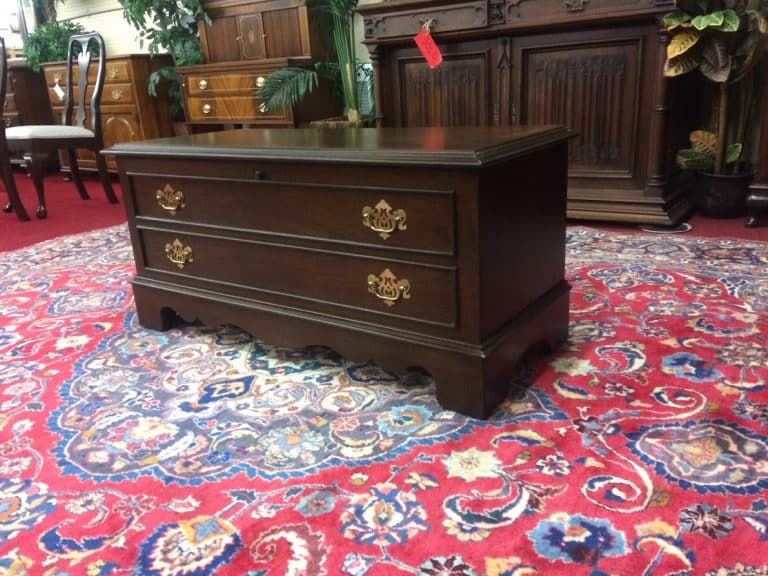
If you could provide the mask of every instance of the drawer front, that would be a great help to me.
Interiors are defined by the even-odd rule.
[[[187,111],[191,121],[224,121],[255,123],[293,123],[290,111],[266,112],[254,96],[214,96],[210,97],[188,97],[187,102]]]
[[[132,85],[129,83],[116,83],[114,84],[105,85],[101,100],[103,104],[122,104],[131,105],[135,103]]]
[[[315,238],[450,255],[454,253],[454,192],[449,190],[389,189],[383,187],[300,184],[270,181],[268,165],[263,172],[264,179],[255,181],[135,175],[131,175],[131,188],[137,217],[153,217],[193,223],[309,238]]]
[[[448,326],[456,326],[456,307],[457,281],[455,268],[445,268],[272,244],[138,228],[146,269],[176,275],[175,283],[185,277],[199,281],[207,281],[220,285],[212,289],[228,293],[239,290],[252,290],[262,294],[265,300],[287,296],[313,302],[321,306],[330,305],[367,313],[395,316],[415,321]]]
[[[487,1],[454,4],[432,8],[411,10],[382,15],[375,15],[365,18],[365,38],[382,38],[406,36],[412,36],[419,32],[426,23],[430,23],[431,31],[436,34],[451,31],[483,28],[488,26],[488,14]]]
[[[105,85],[128,83],[132,83],[131,66],[127,60],[119,61],[109,61],[108,59],[105,69]]]
[[[248,95],[253,96],[254,92],[264,84],[271,70],[262,73],[246,74],[197,74],[186,76],[185,83],[188,94],[192,96],[200,96],[204,97],[212,93],[218,95]]]
[[[108,60],[105,67],[105,85],[127,83],[131,83],[132,79],[131,68],[129,61],[125,60],[119,61],[110,61]],[[66,84],[66,65],[45,65],[43,69],[46,83],[50,88],[58,82],[62,86]],[[89,82],[94,82],[96,78],[98,70],[96,65],[92,64],[88,72]],[[77,83],[79,76],[79,69],[75,66],[73,69],[73,82]]]
[[[539,0],[532,2],[521,0],[513,0],[507,3],[507,20],[513,22],[532,23],[537,20],[550,21],[554,18],[559,20],[576,17],[586,17],[611,12],[617,12],[636,9],[649,9],[649,2],[645,0]]]

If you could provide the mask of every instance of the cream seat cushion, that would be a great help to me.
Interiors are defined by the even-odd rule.
[[[90,130],[81,127],[60,125],[25,125],[6,128],[6,136],[7,140],[22,139],[45,138],[58,139],[93,137],[94,133]]]

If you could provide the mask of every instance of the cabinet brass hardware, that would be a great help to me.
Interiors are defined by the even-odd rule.
[[[119,100],[121,99],[123,94],[122,90],[116,89],[111,91],[111,95],[113,100]]]
[[[401,298],[406,299],[410,299],[411,295],[410,290],[410,282],[405,278],[398,280],[394,274],[387,268],[379,275],[369,274],[367,278],[368,291],[383,301],[386,306],[391,307]]]
[[[393,210],[391,206],[383,198],[373,208],[366,206],[362,209],[363,225],[378,233],[385,241],[396,230],[404,230],[407,228],[406,223],[406,212],[402,209]]]
[[[257,87],[261,87],[263,86],[265,82],[265,78],[262,76],[258,76],[256,80],[256,85]]]
[[[185,207],[184,196],[182,191],[178,190],[174,190],[170,184],[166,184],[164,188],[156,190],[156,198],[159,206],[170,213],[171,215],[175,215],[177,211]]]
[[[212,106],[209,104],[204,104],[202,107],[202,113],[208,115],[206,114],[210,114],[212,110]]]
[[[179,239],[175,239],[172,244],[167,243],[165,247],[165,253],[169,261],[177,265],[179,269],[183,269],[186,264],[192,262],[192,251],[191,247],[183,245]]]
[[[198,85],[200,90],[206,90],[208,86],[208,82],[205,80],[203,79],[199,81]]]
[[[563,0],[565,8],[570,12],[576,12],[584,10],[584,6],[589,0]]]
[[[265,113],[267,112],[266,105],[265,103],[261,103],[258,107],[258,111],[261,113]]]
[[[116,68],[110,68],[107,72],[108,79],[109,78],[113,80],[119,77],[119,70]]]

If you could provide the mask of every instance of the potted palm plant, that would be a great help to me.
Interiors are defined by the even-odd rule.
[[[322,79],[333,82],[342,98],[347,125],[357,126],[364,122],[360,114],[358,78],[361,68],[355,56],[353,29],[353,11],[359,0],[308,0],[307,9],[314,11],[320,20],[322,29],[327,35],[327,44],[330,49],[329,59],[316,62],[313,67],[306,68],[291,66],[282,68],[269,75],[257,92],[265,110],[272,111],[293,107],[316,87]]]
[[[665,77],[676,77],[698,70],[714,87],[708,128],[691,132],[691,148],[680,150],[676,156],[680,169],[696,171],[699,176],[693,199],[694,204],[704,214],[717,217],[735,216],[744,211],[748,188],[754,174],[750,169],[751,156],[747,151],[754,110],[756,85],[755,65],[762,56],[768,36],[768,0],[675,0],[675,10],[665,15],[664,23],[671,36],[665,64]]]

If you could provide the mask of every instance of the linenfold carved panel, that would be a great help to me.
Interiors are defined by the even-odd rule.
[[[522,68],[525,72],[524,91],[521,104],[522,122],[530,124],[561,124],[569,126],[576,133],[570,144],[571,175],[597,170],[632,177],[637,125],[639,83],[638,62],[640,47],[634,40],[621,43],[597,47],[585,45],[562,47],[540,47],[522,52]]]
[[[399,73],[402,77],[399,112],[402,120],[401,126],[485,126],[489,124],[488,101],[490,90],[488,74],[488,61],[485,53],[465,55],[457,58],[445,57],[440,67],[432,70],[425,67],[421,58],[407,58],[399,61]]]

